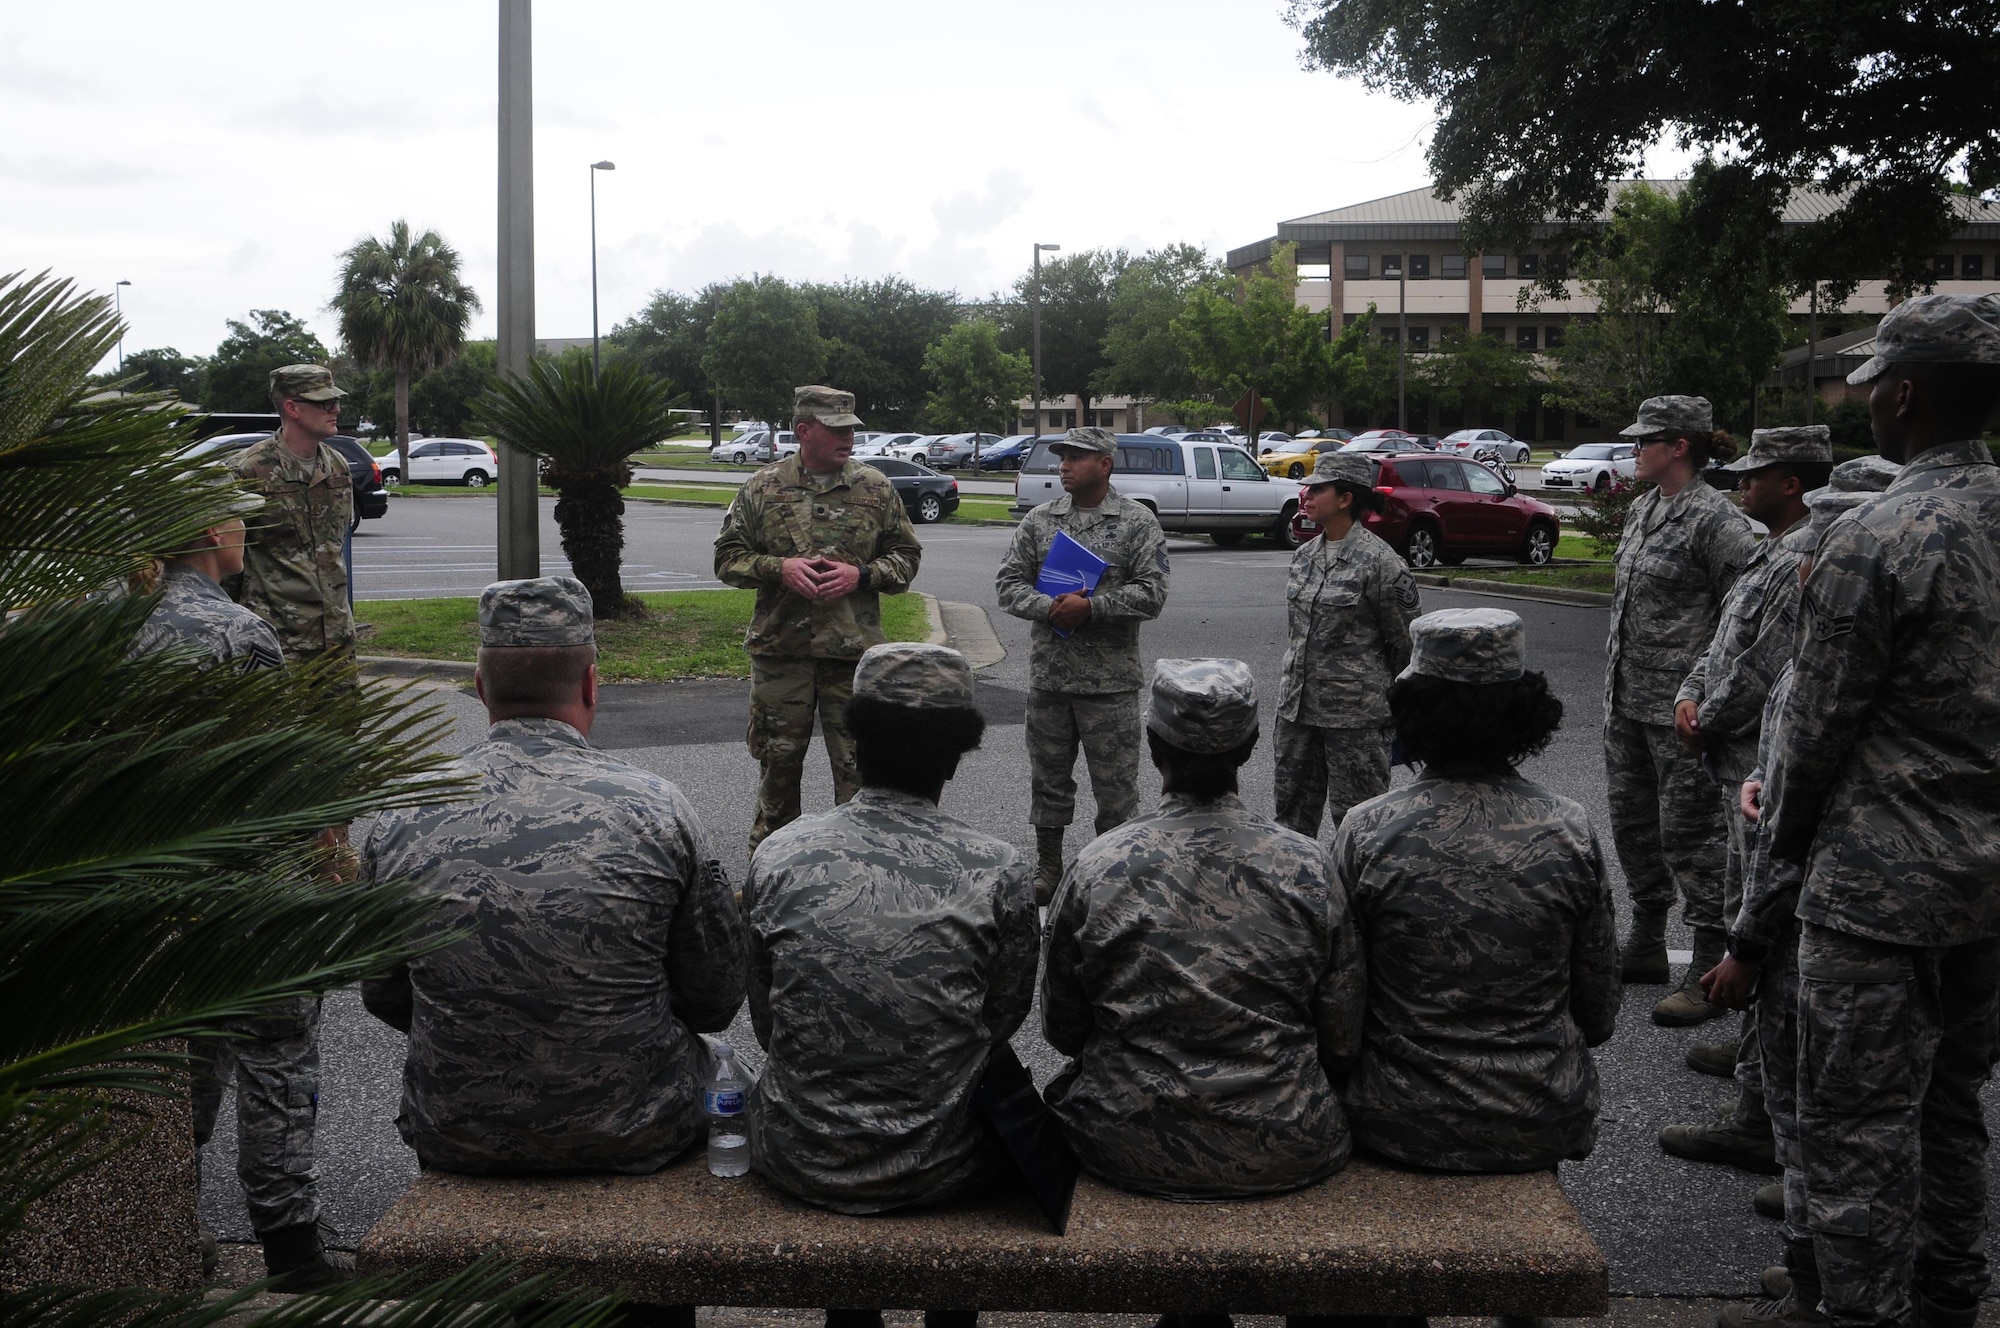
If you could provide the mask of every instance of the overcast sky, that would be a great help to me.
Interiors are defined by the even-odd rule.
[[[1073,249],[1195,241],[1216,254],[1270,234],[1276,221],[1423,185],[1431,113],[1298,65],[1299,37],[1281,21],[1281,0],[1017,0],[1005,5],[906,0],[740,0],[727,4],[546,0],[536,6],[534,61],[537,309],[542,337],[589,335],[589,162],[610,158],[618,169],[597,179],[602,330],[639,310],[651,292],[762,271],[797,280],[894,275],[978,297],[1012,282],[1038,239]],[[474,335],[492,335],[496,240],[496,4],[469,0],[352,0],[339,6],[104,0],[64,6],[10,6],[0,20],[0,115],[12,129],[0,151],[0,270],[51,268],[104,292],[123,277],[128,349],[165,345],[204,355],[252,308],[290,309],[334,345],[330,299],[339,250],[397,218],[437,230],[465,256],[465,277],[485,301]]]

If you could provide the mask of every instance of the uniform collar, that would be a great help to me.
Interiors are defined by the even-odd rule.
[[[940,811],[938,805],[920,797],[898,790],[876,786],[866,786],[859,790],[851,801],[856,803],[896,810],[907,813],[933,815]]]
[[[818,493],[825,493],[840,487],[852,487],[859,477],[859,469],[866,464],[850,458],[838,471],[825,476],[817,475],[804,469],[800,454],[796,452],[777,463],[781,469],[780,479],[787,487],[806,488]]]
[[[1067,515],[1074,511],[1088,515],[1110,513],[1121,507],[1125,501],[1114,485],[1108,487],[1106,496],[1096,508],[1075,508],[1072,495],[1065,491],[1052,502],[1051,509],[1055,515]]]
[[[1913,474],[1927,470],[1972,465],[1995,465],[1991,451],[1983,439],[1969,439],[1938,445],[1927,449],[1908,461],[1890,489],[1899,486]]]
[[[1242,813],[1244,808],[1239,794],[1226,794],[1211,800],[1196,800],[1186,795],[1177,793],[1162,794],[1162,810],[1200,814],[1210,814],[1226,812]]]
[[[172,583],[174,589],[179,593],[217,600],[228,600],[228,596],[217,583],[200,570],[182,563],[168,562],[165,566],[163,581]]]
[[[488,741],[506,741],[524,738],[547,738],[563,744],[580,748],[589,748],[589,742],[582,733],[568,723],[548,718],[522,717],[492,722],[489,728]]]

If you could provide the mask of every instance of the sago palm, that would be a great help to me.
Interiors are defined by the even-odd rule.
[[[450,362],[463,348],[471,315],[481,307],[477,294],[460,279],[460,255],[433,230],[413,235],[408,221],[392,221],[386,242],[368,235],[341,254],[338,291],[330,305],[338,316],[341,337],[349,353],[365,365],[391,368],[394,373],[395,435],[401,476],[409,477],[409,400],[412,373],[429,371]]]
[[[336,669],[305,667],[241,676],[175,651],[127,657],[153,601],[121,592],[127,574],[228,516],[241,492],[176,455],[187,442],[164,393],[90,399],[84,378],[117,338],[109,298],[79,296],[67,281],[0,275],[0,609],[0,799],[9,823],[0,850],[0,1250],[38,1199],[115,1148],[105,1090],[173,1093],[188,1069],[170,1039],[222,1035],[225,1021],[380,970],[410,953],[408,936],[427,908],[403,885],[334,881],[312,837],[318,828],[393,806],[450,796],[436,715],[381,687],[353,688]],[[0,1326],[119,1321],[195,1326],[244,1312],[188,1296],[33,1287],[0,1296]],[[443,1299],[492,1298],[457,1322],[501,1322],[547,1286],[506,1290],[503,1271],[490,1268],[440,1289],[393,1288],[417,1298],[389,1318],[414,1324],[423,1306],[436,1322]],[[356,1322],[380,1283],[281,1311],[267,1322]],[[568,1322],[594,1318],[572,1304],[559,1313]]]
[[[626,607],[621,580],[624,502],[621,491],[633,478],[628,457],[668,435],[676,425],[671,410],[678,402],[669,385],[627,361],[615,361],[594,374],[589,356],[573,351],[559,358],[532,361],[524,378],[498,380],[474,408],[505,441],[542,459],[541,480],[558,491],[554,514],[573,573],[591,593],[596,618],[617,617]]]

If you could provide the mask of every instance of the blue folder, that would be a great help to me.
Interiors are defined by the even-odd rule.
[[[1106,561],[1065,533],[1059,531],[1052,542],[1036,581],[1036,590],[1053,597],[1074,593],[1091,595],[1108,565]],[[1052,627],[1058,636],[1067,639],[1072,633]]]

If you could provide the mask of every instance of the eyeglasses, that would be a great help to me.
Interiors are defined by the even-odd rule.
[[[324,402],[307,400],[302,398],[293,398],[294,403],[301,406],[314,408],[328,413],[337,415],[339,411],[339,399]]]
[[[1643,450],[1647,445],[1658,444],[1673,445],[1677,440],[1673,435],[1656,435],[1639,439],[1634,443],[1635,451]]]

